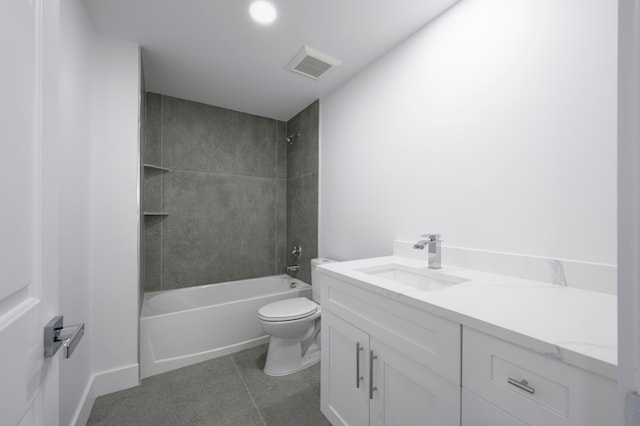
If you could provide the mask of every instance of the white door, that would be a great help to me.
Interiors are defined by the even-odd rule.
[[[373,356],[373,372],[370,379],[375,390],[372,394],[370,417],[370,425],[389,426],[412,426],[416,425],[451,426],[460,426],[460,387],[439,376],[424,365],[405,355],[399,350],[371,337],[370,345]]]
[[[325,310],[322,314],[321,389],[321,408],[323,413],[334,426],[341,425],[364,426],[369,424],[369,400],[368,396],[369,372],[369,335],[329,312]]]
[[[58,356],[45,360],[43,354],[43,326],[57,313],[56,232],[55,179],[49,171],[47,152],[55,148],[55,128],[48,125],[55,123],[55,111],[56,83],[55,66],[44,53],[43,44],[55,43],[57,35],[57,0],[1,0],[0,6],[0,139],[2,158],[0,169],[0,425],[58,425]]]

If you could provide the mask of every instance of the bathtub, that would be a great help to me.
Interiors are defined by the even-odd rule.
[[[268,342],[269,336],[264,333],[257,317],[258,309],[268,303],[283,299],[303,296],[312,298],[311,286],[301,281],[284,274],[280,275],[179,289],[145,293],[143,301],[140,322],[140,374],[143,378],[260,345]]]

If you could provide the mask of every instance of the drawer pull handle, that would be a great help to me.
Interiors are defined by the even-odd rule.
[[[520,381],[517,380],[510,377],[507,379],[508,383],[531,394],[535,394],[535,390],[533,387],[529,386],[528,381],[524,379]]]
[[[372,400],[373,398],[373,392],[378,390],[378,388],[373,386],[373,361],[377,359],[378,357],[374,354],[373,350],[370,350],[369,369],[370,378],[369,383],[369,399]]]
[[[356,344],[356,388],[359,388],[360,382],[360,381],[364,379],[364,377],[360,375],[360,352],[364,350],[364,349],[360,344],[358,341]]]

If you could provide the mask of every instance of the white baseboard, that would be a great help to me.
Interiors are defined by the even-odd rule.
[[[77,426],[85,426],[88,420],[96,398],[102,395],[133,387],[139,385],[139,365],[135,364],[129,366],[96,374],[92,376],[86,387],[71,424]]]

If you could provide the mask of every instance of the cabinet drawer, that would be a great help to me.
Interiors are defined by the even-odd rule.
[[[460,383],[461,325],[444,319],[408,305],[329,277],[323,275],[321,301],[323,311],[328,310],[382,341],[386,342],[408,356],[459,387]]]
[[[461,426],[527,426],[527,424],[520,421],[504,411],[484,400],[466,389],[462,389],[462,403]]]
[[[528,424],[535,425],[578,425],[582,426],[607,424],[615,418],[615,405],[616,383],[609,379],[569,365],[510,343],[465,327],[463,331],[463,369],[462,379],[463,387],[473,392]]]

